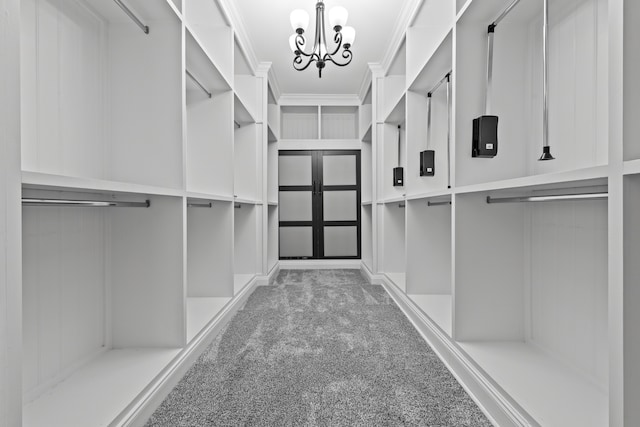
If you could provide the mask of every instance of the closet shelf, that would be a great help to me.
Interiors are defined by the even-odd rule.
[[[441,189],[439,190],[435,190],[423,193],[408,195],[406,198],[407,201],[433,198],[434,197],[449,196],[453,193],[451,189]]]
[[[401,196],[397,197],[393,197],[385,199],[379,200],[378,200],[377,204],[380,205],[388,204],[393,203],[404,202],[405,200],[405,196]]]
[[[211,83],[212,87],[210,88],[213,93],[218,93],[231,90],[232,86],[228,79],[226,78],[219,65],[207,52],[204,45],[195,31],[191,29],[191,25],[185,22],[186,32],[186,52],[198,52],[197,57],[198,55],[197,61],[198,65],[192,71],[195,73],[205,67],[212,71],[215,76],[215,80],[210,82],[208,80],[203,83]],[[187,57],[187,66],[194,67],[190,63],[190,59]]]
[[[440,28],[413,29],[415,31],[421,30],[424,34],[420,34],[420,44],[424,40],[428,40],[430,35],[433,35],[437,42],[433,45],[432,50],[427,56],[425,62],[419,70],[408,86],[408,90],[419,92],[426,96],[426,93],[433,87],[434,83],[441,79],[443,75],[450,71],[452,67],[453,45],[452,46],[453,30],[444,31]]]
[[[180,197],[184,193],[182,190],[113,181],[102,180],[89,178],[81,178],[59,175],[41,173],[37,172],[22,171],[22,182],[24,188],[44,190],[69,191],[83,191],[103,193],[124,193],[154,195]]]
[[[624,175],[628,175],[639,174],[640,172],[640,159],[637,159],[633,160],[625,161],[623,165],[623,171]]]
[[[548,355],[533,345],[519,342],[458,342],[459,346],[472,358],[479,367],[483,370],[531,416],[541,425],[558,426],[578,425],[587,427],[608,426],[608,398],[604,388],[597,385],[591,380],[555,358]]]
[[[256,122],[255,118],[253,116],[249,111],[245,104],[242,100],[238,95],[238,93],[234,92],[234,119],[237,125],[244,126],[248,124],[252,124]]]
[[[227,196],[209,193],[205,193],[188,191],[185,194],[186,197],[190,199],[206,200],[215,201],[229,202],[234,200],[233,196]]]
[[[24,406],[23,417],[25,427],[51,425],[54,419],[56,425],[75,426],[107,426],[159,375],[180,352],[180,349],[118,349],[105,352],[74,372],[50,391]]]
[[[370,200],[363,200],[365,201],[361,201],[361,205],[364,206],[370,206],[372,205],[372,201]]]
[[[569,171],[523,177],[477,184],[467,185],[455,188],[455,194],[461,194],[476,193],[489,191],[515,189],[522,188],[528,188],[532,189],[543,186],[548,188],[556,184],[561,187],[568,186],[606,185],[609,171],[607,166],[597,166]]]

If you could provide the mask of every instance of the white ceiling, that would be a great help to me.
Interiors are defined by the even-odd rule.
[[[235,0],[234,5],[243,25],[250,44],[259,62],[272,62],[271,68],[281,94],[358,94],[368,71],[368,63],[382,63],[397,28],[405,23],[400,22],[403,10],[409,0],[325,0],[325,26],[328,27],[328,11],[334,6],[344,6],[349,12],[347,25],[355,27],[356,37],[352,47],[353,61],[345,67],[339,67],[331,63],[327,64],[320,79],[315,64],[303,71],[294,70],[292,64],[294,56],[289,47],[289,37],[294,32],[290,25],[289,16],[291,11],[298,8],[306,10],[310,17],[309,27],[305,33],[307,37],[315,35],[315,10],[316,0]],[[333,45],[333,29],[327,28],[327,44]],[[313,44],[312,40],[307,40],[307,45]]]

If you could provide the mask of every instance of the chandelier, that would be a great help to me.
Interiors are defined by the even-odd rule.
[[[329,52],[325,37],[324,18],[324,4],[323,0],[318,0],[316,4],[316,24],[313,50],[309,53],[304,51],[306,41],[303,35],[309,23],[309,16],[307,12],[301,9],[294,10],[290,16],[291,24],[295,32],[289,39],[290,46],[295,55],[292,66],[299,71],[305,70],[311,63],[315,61],[321,79],[322,70],[329,61],[338,66],[346,66],[352,61],[352,54],[350,49],[355,37],[355,28],[346,26],[348,11],[342,7],[334,7],[329,12],[329,22],[335,33],[333,38],[336,45],[333,51]],[[341,58],[334,58],[343,47]]]

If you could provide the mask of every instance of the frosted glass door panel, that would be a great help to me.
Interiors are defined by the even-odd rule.
[[[324,186],[335,185],[356,185],[357,181],[356,174],[357,170],[356,165],[356,155],[327,155],[323,157],[323,176],[322,181]]]
[[[357,221],[357,192],[354,190],[350,190],[346,191],[324,191],[323,208],[323,216],[325,221]]]
[[[280,155],[279,158],[278,172],[279,176],[279,186],[308,186],[312,185],[312,157],[303,155],[299,156],[290,155],[284,156]]]
[[[312,193],[309,191],[280,191],[279,195],[280,221],[313,221],[312,208]]]
[[[324,227],[324,256],[329,257],[352,256],[358,256],[357,231],[357,226],[330,226],[328,227]]]
[[[280,238],[279,242],[280,246],[280,257],[313,257],[313,234],[311,225],[306,227],[280,227]]]

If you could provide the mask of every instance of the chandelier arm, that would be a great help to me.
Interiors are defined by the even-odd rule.
[[[293,67],[298,71],[302,71],[308,68],[312,62],[316,61],[317,59],[315,53],[311,53],[313,54],[307,55],[305,55],[309,58],[306,63],[302,67],[303,60],[301,56],[296,56],[293,61]]]
[[[326,53],[323,59],[326,61],[330,61],[334,64],[341,67],[348,65],[351,61],[353,57],[353,55],[351,51],[347,49],[345,49],[342,54],[341,56],[347,61],[343,63],[338,62],[332,57]]]
[[[336,47],[334,51],[328,54],[331,56],[331,57],[337,54],[340,49],[342,46],[342,33],[340,32],[336,32],[334,36],[334,42],[336,43]]]
[[[306,42],[304,36],[303,38],[302,34],[297,34],[295,38],[295,43],[297,51],[303,56],[307,57],[311,57],[313,55],[313,51],[312,53],[307,53],[303,51]]]

